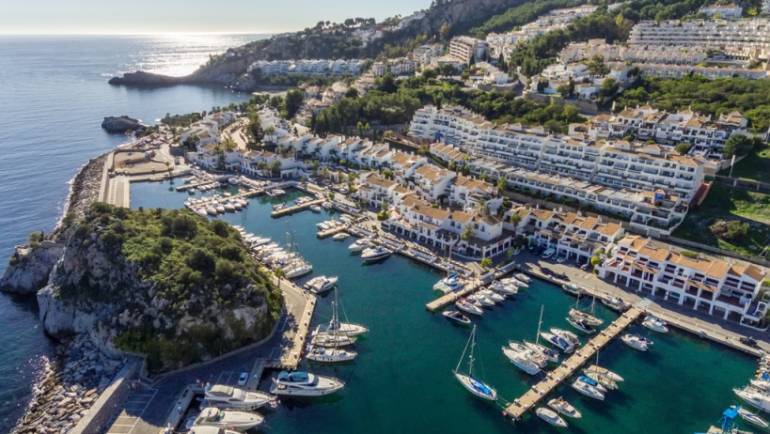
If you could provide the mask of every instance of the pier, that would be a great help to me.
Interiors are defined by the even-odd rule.
[[[280,286],[287,299],[287,303],[292,303],[291,300],[300,297],[304,298],[304,307],[300,315],[286,320],[289,321],[297,321],[292,327],[288,327],[286,332],[284,333],[283,340],[287,340],[289,344],[281,348],[281,353],[279,357],[265,363],[263,367],[292,370],[297,368],[301,360],[302,353],[309,333],[317,299],[315,296],[304,291],[286,279],[280,281]],[[288,306],[287,309],[291,310],[292,306]]]
[[[323,199],[315,199],[317,200],[312,200],[296,205],[289,207],[285,207],[278,210],[272,212],[271,215],[272,218],[276,218],[302,211],[309,208],[313,206],[322,204],[325,200]]]
[[[546,378],[531,388],[523,395],[507,406],[504,411],[505,415],[515,420],[519,420],[525,413],[535,407],[538,403],[563,382],[567,380],[587,361],[593,358],[598,351],[605,346],[642,315],[643,311],[640,307],[632,307],[594,337],[585,345],[564,361],[554,370],[546,374]]]
[[[321,231],[317,233],[317,237],[321,239],[327,238],[331,236],[335,235],[348,229],[347,225],[342,224],[337,226],[333,228],[323,231]]]

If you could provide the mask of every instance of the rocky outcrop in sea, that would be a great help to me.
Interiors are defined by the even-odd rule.
[[[123,364],[122,360],[108,358],[98,350],[86,335],[77,337],[65,345],[59,346],[55,355],[50,359],[44,357],[40,374],[33,391],[33,396],[24,415],[18,422],[12,433],[17,434],[42,434],[65,433],[72,429],[91,407]]]
[[[101,125],[104,130],[111,134],[123,134],[129,132],[140,131],[145,129],[148,127],[137,119],[124,115],[122,116],[115,116],[105,117]]]

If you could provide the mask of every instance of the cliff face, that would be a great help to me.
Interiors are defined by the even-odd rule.
[[[14,252],[0,282],[0,290],[12,293],[23,294],[33,294],[48,282],[49,275],[55,264],[61,256],[63,251],[63,245],[52,241],[46,240],[35,246],[27,245],[17,247]]]
[[[267,277],[261,274],[251,260],[237,233],[222,222],[211,222],[183,211],[130,211],[96,203],[82,220],[72,224],[60,233],[61,243],[44,242],[29,251],[7,274],[12,276],[4,280],[29,293],[44,285],[37,293],[40,320],[47,334],[59,340],[74,335],[87,335],[105,354],[115,354],[120,350],[146,354],[150,371],[161,371],[208,359],[266,337],[278,318],[281,305],[280,294]]]
[[[181,78],[164,77],[140,72],[127,74],[110,80],[111,84],[139,86],[158,86],[181,83],[200,83],[220,85],[243,91],[253,91],[257,85],[256,78],[247,73],[248,66],[257,60],[360,58],[372,58],[377,56],[386,45],[402,46],[416,36],[425,35],[429,38],[438,38],[445,24],[449,31],[448,36],[458,34],[511,7],[523,3],[523,0],[438,0],[428,9],[408,20],[394,26],[370,22],[354,26],[337,25],[330,27],[316,27],[298,32],[276,35],[269,39],[257,41],[232,49],[208,62],[190,76]],[[359,35],[364,32],[377,35],[370,40],[362,41]]]

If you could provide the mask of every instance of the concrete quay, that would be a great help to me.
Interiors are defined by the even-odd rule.
[[[593,358],[596,353],[610,342],[643,314],[643,310],[637,307],[632,307],[594,337],[585,345],[564,361],[554,370],[547,373],[545,379],[530,388],[527,392],[507,406],[503,413],[514,420],[518,420],[528,411],[534,407],[554,389],[567,380],[587,361]]]
[[[272,218],[276,218],[284,216],[293,214],[307,209],[313,206],[319,205],[323,203],[325,199],[317,199],[315,200],[307,201],[307,202],[289,207],[285,207],[278,210],[272,212],[271,215]]]

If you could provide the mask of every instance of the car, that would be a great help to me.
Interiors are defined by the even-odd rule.
[[[566,257],[564,256],[559,256],[558,258],[557,256],[556,262],[562,264],[560,263],[564,263],[566,261]]]
[[[741,343],[745,345],[753,348],[757,348],[758,346],[756,339],[746,336],[741,336],[739,340],[740,340]]]
[[[248,380],[249,374],[246,372],[242,372],[239,377],[238,382],[238,386],[245,386]]]
[[[586,271],[590,270],[590,263],[586,263],[582,265],[581,265],[580,269],[584,271]]]
[[[554,255],[555,251],[555,250],[552,249],[548,249],[543,253],[542,258],[547,259]]]

